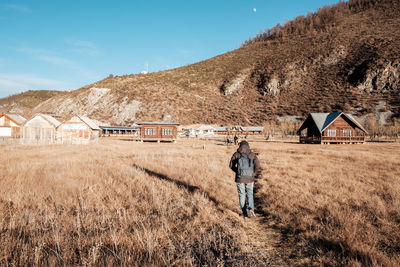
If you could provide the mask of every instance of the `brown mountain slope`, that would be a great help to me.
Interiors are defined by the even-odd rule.
[[[181,123],[258,124],[276,116],[296,115],[303,116],[309,112],[325,112],[342,110],[361,115],[372,113],[398,118],[400,113],[400,53],[400,5],[398,0],[355,0],[330,7],[324,7],[314,14],[297,18],[283,26],[276,27],[248,42],[244,47],[192,65],[156,73],[110,77],[72,92],[54,96],[36,106],[31,112],[44,110],[60,113],[66,116],[73,114],[85,114],[98,120],[118,124],[127,124],[140,120],[173,120]]]
[[[44,101],[55,96],[64,94],[64,92],[55,91],[41,90],[31,90],[18,94],[12,95],[6,98],[0,98],[0,113],[5,112],[17,113],[27,115],[29,115],[32,110],[38,105]]]

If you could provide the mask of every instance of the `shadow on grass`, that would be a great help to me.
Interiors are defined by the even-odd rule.
[[[133,164],[133,168],[139,169],[143,171],[147,174],[160,180],[171,182],[180,188],[185,188],[190,194],[199,193],[208,199],[215,204],[215,205],[219,210],[224,211],[221,209],[217,207],[221,206],[223,205],[219,202],[213,197],[209,195],[209,193],[203,190],[199,187],[197,186],[191,185],[182,181],[177,180],[160,173],[151,170],[140,166],[135,164]]]
[[[281,241],[278,247],[283,249],[289,254],[287,255],[289,263],[296,265],[296,259],[309,258],[312,264],[320,264],[317,259],[324,254],[329,254],[333,255],[337,262],[332,262],[333,265],[340,265],[351,260],[359,262],[364,266],[369,266],[373,265],[373,261],[369,255],[361,251],[355,250],[343,242],[339,242],[321,238],[306,237],[305,232],[289,225],[282,223],[280,217],[265,210],[265,202],[268,198],[267,193],[261,193],[262,184],[261,186],[256,180],[254,188],[254,194],[255,206],[257,213],[261,215],[261,223],[267,228],[275,229],[281,233]]]
[[[304,244],[302,244],[300,235],[301,231],[288,227],[281,223],[281,221],[279,217],[265,210],[264,204],[266,199],[268,199],[267,195],[261,192],[262,185],[256,180],[254,187],[254,191],[255,209],[260,219],[260,223],[266,228],[271,228],[276,231],[280,233],[280,241],[277,247],[285,252],[281,256],[289,266],[296,263],[296,259],[300,259],[311,256],[312,259],[311,251],[304,247]]]

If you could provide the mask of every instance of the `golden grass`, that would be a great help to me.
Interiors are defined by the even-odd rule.
[[[326,146],[255,142],[249,144],[258,151],[264,173],[257,183],[256,201],[259,220],[244,223],[237,215],[239,211],[236,188],[228,164],[235,147],[227,147],[215,142],[184,141],[174,144],[139,143],[119,141],[104,141],[100,144],[84,146],[1,146],[0,193],[0,240],[2,247],[0,258],[0,265],[20,265],[27,263],[38,265],[133,265],[265,265],[272,258],[286,258],[286,264],[327,265],[400,265],[399,201],[400,197],[399,144],[333,145]],[[277,233],[276,239],[269,242],[286,245],[275,247],[275,251],[269,251],[269,258],[254,252],[266,242],[265,237],[270,230]],[[249,225],[258,231],[248,236]],[[293,251],[301,251],[293,258],[288,257]],[[295,236],[295,240],[284,238],[288,235]]]
[[[315,261],[325,264],[354,265],[354,266],[377,265],[391,266],[400,264],[400,234],[399,230],[400,218],[400,169],[398,165],[400,161],[399,144],[374,144],[370,143],[363,145],[321,145],[275,144],[261,151],[267,157],[262,164],[265,170],[264,177],[259,183],[261,189],[258,193],[258,199],[262,201],[259,207],[266,213],[276,216],[290,231],[299,233],[308,245],[309,253],[313,256]]]
[[[111,265],[115,264],[128,265],[195,265],[199,264],[212,265],[218,262],[246,261],[241,244],[242,234],[234,234],[233,220],[228,220],[217,210],[212,202],[200,192],[190,192],[184,188],[179,188],[175,183],[152,177],[139,168],[134,167],[130,155],[139,151],[137,146],[123,143],[114,145],[25,147],[21,146],[2,146],[1,160],[4,164],[0,171],[0,206],[1,244],[0,265],[21,265],[26,263],[40,265],[56,264],[67,265]]]

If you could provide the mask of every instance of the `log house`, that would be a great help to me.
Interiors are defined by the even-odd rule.
[[[306,143],[327,144],[334,143],[338,144],[349,143],[364,143],[367,132],[357,120],[352,115],[341,112],[336,112],[334,113],[311,113],[306,119],[297,131],[300,143]]]

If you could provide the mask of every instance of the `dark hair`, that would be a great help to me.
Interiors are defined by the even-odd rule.
[[[246,141],[241,141],[239,145],[240,146],[246,145],[249,146],[248,142]]]

